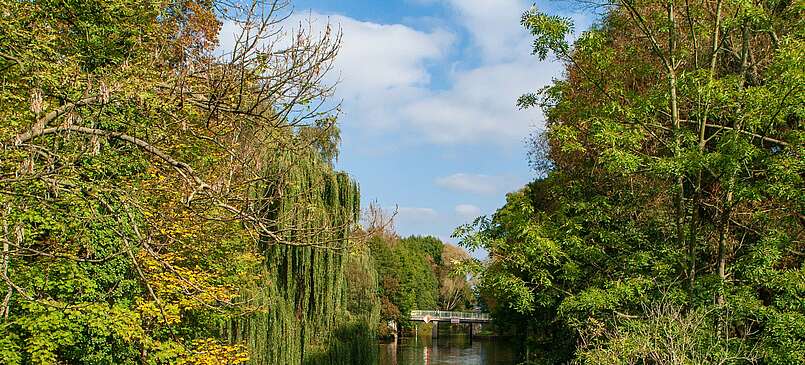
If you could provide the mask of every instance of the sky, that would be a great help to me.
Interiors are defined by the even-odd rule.
[[[517,190],[536,176],[528,164],[526,139],[544,126],[544,119],[539,109],[519,110],[515,103],[520,94],[536,91],[562,75],[562,65],[554,60],[539,61],[531,52],[532,37],[519,24],[521,14],[534,3],[515,0],[294,0],[294,19],[311,18],[317,27],[329,23],[343,31],[342,46],[330,81],[338,81],[335,98],[341,102],[340,126],[342,141],[337,167],[351,174],[360,184],[363,205],[376,201],[388,211],[396,211],[395,228],[400,235],[433,235],[447,242],[456,242],[450,236],[456,227],[481,215],[490,215],[505,202],[506,193]],[[591,17],[562,7],[556,1],[536,3],[539,9],[573,18],[577,29],[588,28]]]

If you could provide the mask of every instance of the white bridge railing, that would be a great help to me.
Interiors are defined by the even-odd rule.
[[[488,322],[492,320],[488,313],[472,312],[439,311],[412,310],[410,314],[410,319],[413,320],[429,322],[432,321],[450,321],[455,320],[473,322]]]

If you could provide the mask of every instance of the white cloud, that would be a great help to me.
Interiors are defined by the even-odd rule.
[[[356,121],[366,126],[379,128],[398,125],[400,121],[388,116],[394,109],[391,105],[420,98],[432,79],[426,64],[444,59],[454,40],[454,35],[442,29],[423,31],[400,24],[381,24],[357,20],[343,15],[328,15],[315,12],[299,12],[283,22],[284,35],[280,35],[282,44],[289,37],[292,29],[311,26],[313,35],[321,34],[328,24],[342,32],[342,43],[332,71],[328,76],[328,83],[338,83],[336,97],[343,100],[348,122]],[[232,48],[240,27],[235,23],[230,21],[223,24],[221,32],[219,53]]]
[[[434,209],[430,208],[418,207],[399,207],[397,210],[397,214],[396,219],[413,220],[425,220],[434,218],[438,217],[438,213]]]
[[[520,19],[523,12],[528,9],[530,3],[519,0],[443,0],[456,12],[455,16],[471,36],[475,47],[479,50],[484,59],[490,62],[509,60],[527,51],[530,42],[528,34],[520,25]]]
[[[520,184],[512,178],[501,176],[494,176],[479,174],[456,173],[451,175],[438,178],[435,181],[436,185],[445,188],[456,191],[478,194],[483,194],[492,195],[507,191],[516,187]]]
[[[344,116],[341,124],[350,124],[366,128],[373,132],[386,132],[393,133],[407,125],[399,113],[403,106],[426,97],[432,74],[427,69],[428,64],[446,60],[447,54],[454,42],[454,35],[441,29],[427,31],[417,30],[401,24],[380,24],[361,21],[341,15],[326,17],[333,25],[340,26],[343,33],[342,46],[335,64],[336,76],[339,80],[336,97],[343,99]],[[324,15],[313,15],[324,19]]]
[[[542,128],[544,117],[540,110],[518,110],[515,104],[518,96],[535,91],[551,83],[553,79],[560,76],[564,66],[555,60],[540,61],[531,54],[532,36],[519,24],[522,15],[533,3],[525,0],[439,0],[454,11],[453,17],[470,36],[470,50],[479,55],[481,62],[474,68],[457,71],[452,75],[450,88],[417,100],[404,106],[404,114],[411,125],[422,131],[428,140],[438,143],[492,143],[502,145],[520,144],[533,128]],[[580,14],[569,14],[580,30],[589,27],[590,18]]]
[[[414,234],[423,235],[436,234],[446,223],[445,218],[449,218],[440,214],[435,209],[427,207],[398,207],[397,214],[394,218],[394,225],[395,231],[404,236]]]
[[[312,18],[314,28],[322,29],[328,23],[340,28],[343,32],[342,47],[335,63],[335,72],[331,76],[331,82],[339,81],[335,97],[342,100],[342,127],[354,127],[367,133],[407,135],[420,142],[443,144],[490,144],[506,146],[520,145],[533,127],[540,127],[543,121],[542,114],[535,110],[517,110],[515,103],[519,95],[539,89],[561,73],[562,66],[555,62],[540,62],[530,54],[531,35],[519,25],[520,16],[530,5],[524,0],[417,0],[422,1],[439,1],[450,10],[453,23],[444,21],[431,29],[420,29],[400,24],[382,24],[358,20],[344,15],[329,15],[313,12],[297,14],[287,24],[304,24],[303,19]],[[433,84],[432,65],[452,63],[455,68],[444,76],[437,89]],[[467,42],[459,42],[462,31],[469,35]],[[458,51],[462,59],[449,58]],[[223,33],[230,31],[225,23]]]
[[[342,75],[338,94],[344,98],[345,124],[354,123],[373,131],[384,133],[406,132],[421,141],[439,144],[460,144],[464,143],[520,146],[532,128],[541,126],[543,118],[538,110],[518,110],[515,104],[519,95],[539,89],[561,73],[562,66],[555,62],[540,62],[530,54],[531,35],[519,25],[520,15],[530,6],[523,0],[441,0],[452,12],[458,26],[450,29],[453,33],[443,30],[422,31],[399,25],[381,25],[359,21],[343,16],[330,17],[331,21],[341,24],[344,33],[342,53],[337,63]],[[462,46],[470,57],[459,59],[452,72],[446,74],[446,83],[437,90],[431,84],[430,63],[448,61],[447,57]],[[460,43],[457,35],[463,29],[469,36],[468,43]],[[477,55],[480,62],[469,68],[463,67]],[[376,66],[367,66],[362,60],[376,62]]]
[[[343,44],[336,61],[337,68],[341,73],[342,84],[339,89],[339,94],[346,97],[364,98],[371,97],[379,91],[426,85],[430,82],[430,74],[426,71],[425,63],[443,58],[453,42],[453,35],[443,30],[421,31],[399,24],[382,24],[360,21],[341,15],[326,16],[315,13],[311,15],[320,23],[327,21],[341,28],[343,35]]]
[[[457,215],[458,215],[464,219],[473,219],[481,215],[481,210],[479,207],[469,204],[460,204],[455,207],[455,211]]]
[[[548,63],[538,64],[522,61],[483,66],[464,72],[456,74],[451,88],[411,102],[403,107],[403,114],[411,125],[422,131],[428,140],[439,143],[452,143],[477,142],[508,145],[521,143],[534,125],[542,120],[542,114],[535,110],[522,111],[517,109],[515,104],[518,97],[548,83],[560,70],[560,66]]]

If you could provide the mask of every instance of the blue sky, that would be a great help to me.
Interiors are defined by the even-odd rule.
[[[342,101],[341,123],[342,143],[338,168],[349,172],[361,184],[363,205],[376,200],[386,209],[398,208],[395,226],[400,235],[433,235],[448,241],[454,228],[479,216],[491,214],[505,202],[505,193],[517,189],[535,177],[527,162],[525,141],[529,134],[543,127],[543,117],[539,110],[518,110],[515,105],[517,96],[540,88],[561,75],[562,66],[554,61],[541,62],[530,54],[531,37],[519,25],[520,15],[533,3],[519,0],[295,0],[295,17],[312,18],[319,26],[329,22],[343,30],[343,43],[333,78],[339,80],[335,98]],[[590,17],[558,7],[556,2],[535,5],[574,18],[578,30],[588,27]]]

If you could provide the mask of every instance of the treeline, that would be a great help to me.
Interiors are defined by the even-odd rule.
[[[366,237],[358,226],[360,203],[358,185],[344,173],[332,170],[339,140],[336,111],[325,107],[333,88],[321,82],[339,48],[339,35],[328,29],[313,34],[307,29],[282,29],[291,7],[285,1],[242,2],[131,0],[30,1],[0,0],[0,242],[0,364],[257,364],[374,363],[378,307],[374,267],[366,251],[357,250]],[[236,33],[217,39],[224,23]]]
[[[736,2],[726,0],[609,2],[600,21],[570,44],[571,20],[531,10],[522,15],[522,25],[534,35],[534,54],[540,58],[555,57],[566,64],[564,77],[537,93],[522,96],[520,107],[541,107],[547,118],[546,132],[532,137],[532,163],[542,177],[506,197],[508,202],[493,215],[456,231],[466,247],[488,249],[490,261],[474,265],[480,276],[479,288],[500,324],[507,324],[525,336],[529,363],[634,364],[805,364],[805,183],[805,108],[805,18],[801,4],[794,1]]]
[[[393,336],[394,327],[388,325],[393,322],[403,331],[410,331],[414,326],[409,319],[411,310],[465,310],[470,308],[476,300],[465,275],[458,270],[459,263],[469,259],[469,255],[461,248],[443,242],[437,238],[426,236],[412,236],[404,238],[386,234],[373,237],[369,242],[373,262],[379,278],[380,323],[378,325],[378,335],[384,339]]]

